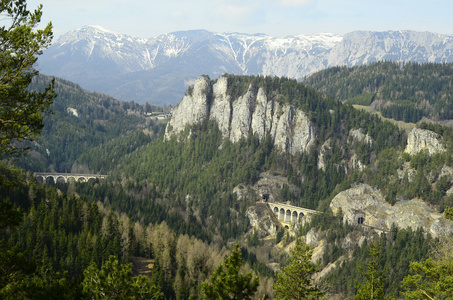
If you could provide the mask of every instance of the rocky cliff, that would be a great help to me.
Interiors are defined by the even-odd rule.
[[[400,228],[405,228],[410,227],[415,230],[420,227],[435,237],[445,233],[449,234],[453,232],[453,222],[444,218],[441,214],[434,212],[425,204],[421,201],[416,200],[406,201],[399,201],[393,206],[386,201],[380,191],[374,189],[367,185],[363,184],[349,189],[338,194],[331,202],[330,206],[334,214],[338,215],[340,211],[343,213],[343,221],[352,224],[359,224],[359,218],[363,218],[363,225],[372,227],[386,231],[390,230],[393,223]]]
[[[433,154],[446,151],[445,146],[441,143],[439,135],[434,132],[427,130],[415,128],[408,134],[407,145],[404,151],[412,155],[416,154],[421,151],[425,150],[429,152],[429,154]]]
[[[172,136],[179,133],[185,129],[187,125],[194,124],[206,119],[215,120],[224,138],[228,138],[234,143],[252,133],[262,140],[270,134],[276,148],[292,154],[304,152],[315,142],[315,129],[304,112],[291,106],[268,98],[263,88],[254,89],[251,85],[244,94],[234,98],[228,93],[228,76],[221,77],[216,81],[211,82],[208,76],[199,77],[193,86],[186,94],[174,111],[172,117],[167,125],[165,136],[167,140]]]

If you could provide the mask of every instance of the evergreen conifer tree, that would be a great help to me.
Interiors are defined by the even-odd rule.
[[[318,299],[322,297],[323,293],[313,281],[312,275],[317,271],[318,266],[310,261],[313,253],[313,249],[302,243],[297,243],[295,247],[291,252],[292,255],[287,266],[283,267],[281,273],[277,273],[277,280],[273,287],[276,293],[276,299]]]
[[[379,256],[380,252],[380,248],[377,243],[373,243],[369,249],[371,257],[371,261],[369,262],[365,271],[359,268],[366,280],[365,284],[357,285],[357,292],[354,298],[355,300],[384,299],[384,283],[385,275],[386,271],[379,268],[380,260]]]
[[[49,46],[52,39],[52,24],[50,23],[43,29],[36,29],[40,22],[42,14],[42,4],[33,13],[27,9],[26,0],[0,0],[0,14],[3,26],[0,27],[0,156],[22,154],[24,149],[17,145],[17,141],[30,140],[39,134],[42,128],[43,112],[47,110],[54,96],[52,84],[42,92],[30,92],[26,90],[36,72],[32,68],[42,50]]]
[[[215,299],[220,300],[233,299],[237,300],[242,299],[252,299],[252,297],[256,292],[259,285],[259,281],[258,277],[253,278],[252,273],[242,274],[240,273],[240,269],[243,264],[243,261],[241,257],[241,250],[239,244],[236,244],[230,256],[224,258],[224,263],[219,265],[211,277],[209,282],[202,282],[202,291],[206,299]]]

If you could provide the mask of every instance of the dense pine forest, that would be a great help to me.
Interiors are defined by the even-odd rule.
[[[146,116],[154,112],[163,111],[162,107],[153,107],[149,105],[141,106],[133,102],[129,103],[119,101],[107,95],[85,91],[76,84],[60,79],[55,82],[54,90],[57,96],[51,108],[51,112],[46,114],[44,121],[44,129],[31,146],[31,150],[28,157],[22,158],[17,164],[33,171],[51,171],[65,173],[82,171],[88,174],[91,169],[101,172],[110,168],[115,159],[153,139],[164,130],[165,126],[154,118]],[[35,76],[29,87],[32,90],[42,91],[51,82],[51,78],[43,75]],[[111,161],[105,161],[99,166],[93,166],[89,169],[80,167],[88,163],[93,164],[92,157],[109,157]],[[91,150],[100,144],[104,145],[103,149]],[[123,141],[112,144],[108,142],[119,139]],[[77,159],[81,163],[74,163]],[[86,151],[95,151],[90,154]]]
[[[367,106],[371,106],[376,110],[381,112],[383,116],[397,120],[415,123],[419,121],[424,117],[438,121],[451,120],[453,116],[452,92],[453,86],[452,78],[453,64],[420,63],[377,62],[369,65],[350,68],[344,67],[336,67],[321,71],[307,78],[304,82],[321,92],[347,103]]]
[[[395,228],[391,232],[377,237],[355,226],[343,225],[339,217],[329,217],[329,199],[355,182],[364,182],[381,189],[389,202],[393,203],[402,196],[408,198],[421,197],[442,212],[452,204],[452,198],[445,193],[451,185],[445,176],[430,182],[425,175],[427,171],[440,173],[442,165],[451,165],[451,151],[433,156],[423,152],[414,156],[402,154],[405,133],[390,123],[381,121],[377,116],[354,108],[322,95],[293,80],[230,76],[232,89],[240,90],[242,85],[268,86],[281,99],[290,99],[298,107],[316,105],[311,115],[312,122],[319,125],[320,139],[311,152],[290,156],[274,149],[269,138],[262,141],[252,135],[235,144],[223,139],[216,123],[209,120],[192,126],[178,138],[162,141],[163,124],[145,117],[145,107],[136,104],[129,128],[114,136],[116,124],[107,125],[119,115],[128,116],[126,107],[133,105],[112,101],[109,107],[102,105],[104,95],[91,96],[79,110],[90,115],[82,107],[99,107],[93,121],[84,124],[66,109],[76,105],[65,101],[64,94],[71,94],[70,90],[55,99],[54,106],[61,98],[63,104],[47,116],[57,123],[71,117],[78,125],[96,127],[99,120],[104,120],[104,130],[93,144],[83,138],[74,140],[72,145],[79,155],[64,151],[58,156],[69,165],[68,170],[85,170],[109,175],[106,180],[88,183],[48,183],[40,186],[30,177],[32,173],[10,172],[5,166],[4,173],[7,179],[15,173],[13,181],[22,182],[2,197],[13,202],[23,213],[23,220],[12,230],[5,232],[5,243],[19,255],[23,253],[33,259],[24,278],[29,278],[27,285],[20,285],[25,291],[34,290],[43,269],[54,276],[45,280],[56,285],[43,293],[63,293],[68,297],[87,297],[83,284],[87,270],[102,269],[105,264],[112,265],[111,256],[123,269],[133,262],[136,267],[138,258],[148,259],[153,265],[148,289],[158,298],[171,299],[203,298],[202,283],[207,280],[235,240],[243,244],[241,253],[250,271],[257,275],[261,282],[257,295],[274,297],[275,271],[268,266],[274,264],[285,265],[288,255],[283,249],[301,239],[312,229],[322,230],[326,243],[318,266],[323,269],[336,260],[339,265],[318,282],[327,294],[353,298],[360,284],[367,283],[360,270],[368,264],[373,243],[379,243],[379,268],[387,271],[383,287],[384,294],[396,297],[403,296],[402,279],[409,274],[409,261],[422,261],[430,257],[431,245],[441,242],[422,232]],[[246,212],[249,207],[254,205],[259,195],[239,200],[233,190],[238,185],[252,186],[264,172],[288,178],[288,184],[280,191],[279,200],[327,212],[326,217],[314,218],[294,233],[279,231],[274,240],[261,240],[257,231],[252,230]],[[48,167],[56,163],[52,154],[30,157],[60,139],[44,138],[51,134],[70,136],[71,126],[46,127],[52,123],[47,123],[29,155],[15,162],[33,172],[37,165],[29,162],[38,161]],[[406,179],[387,184],[405,161],[419,174],[412,182]],[[369,144],[344,139],[349,130],[360,127],[379,143]],[[451,149],[451,129],[437,125],[424,123],[419,128],[429,129],[443,136],[444,143]],[[343,248],[340,242],[350,234],[361,234],[368,237],[367,241],[351,249]],[[328,140],[333,147],[326,160],[326,169],[318,170],[319,149]],[[355,153],[368,169],[346,171],[344,163]],[[197,258],[190,255],[192,247],[203,249],[203,265],[194,264]],[[300,96],[309,93],[317,97],[312,104],[305,104]],[[323,112],[337,109],[337,114]],[[165,235],[165,241],[158,239]]]
[[[118,101],[107,95],[87,91],[70,82],[22,70],[14,59],[23,58],[31,67],[41,49],[46,47],[52,34],[50,25],[23,40],[24,31],[13,28],[7,35],[0,31],[0,38],[25,41],[6,58],[0,55],[3,75],[0,79],[0,250],[0,299],[393,299],[451,299],[453,274],[452,230],[453,214],[453,129],[445,126],[452,117],[451,96],[452,65],[447,64],[379,63],[353,68],[337,67],[314,74],[302,83],[288,78],[225,75],[228,95],[232,101],[261,90],[268,100],[304,112],[317,139],[308,150],[291,154],[276,147],[270,133],[261,138],[252,132],[235,143],[224,137],[217,122],[208,118],[187,126],[180,134],[163,139],[167,120],[158,113],[169,113],[172,108]],[[396,218],[389,229],[359,222],[349,223],[345,211],[333,209],[331,205],[337,196],[354,188],[364,186],[381,195],[388,209],[416,200],[421,215],[425,210],[446,228],[401,225]],[[285,226],[265,202],[270,193],[274,201],[311,209],[313,213]],[[415,153],[406,150],[410,133],[380,116],[405,122],[442,145],[430,152],[425,138],[424,149]],[[87,181],[36,181],[36,172],[103,174],[107,178]],[[0,8],[8,16],[15,16],[33,28],[40,19],[40,9],[32,13],[27,11],[23,1],[7,1],[14,9]],[[26,41],[36,40],[38,49],[28,51]],[[188,88],[185,96],[193,96],[194,86]],[[370,107],[369,111],[357,109],[357,105]],[[212,85],[218,80],[205,77]]]

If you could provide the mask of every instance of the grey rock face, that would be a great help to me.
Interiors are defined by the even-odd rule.
[[[276,229],[280,225],[274,214],[268,209],[267,204],[263,203],[259,203],[253,206],[252,206],[247,209],[246,213],[250,221],[250,225],[258,232],[261,238],[266,237],[264,236],[272,235],[276,234]]]
[[[330,139],[329,139],[325,141],[323,145],[322,145],[318,155],[318,169],[324,170],[324,172],[326,167],[325,164],[326,164],[325,157],[329,152],[330,154],[331,148],[330,143],[331,143]]]
[[[230,126],[231,110],[232,110],[231,103],[231,97],[227,93],[227,77],[220,77],[213,87],[213,92],[214,100],[211,107],[210,115],[210,119],[215,120],[217,123],[221,132],[224,137],[228,137],[229,135]]]
[[[372,138],[367,133],[366,135],[362,132],[362,128],[358,128],[360,129],[351,129],[349,135],[352,136],[353,140],[356,141],[363,142],[371,145],[373,142]]]
[[[243,137],[248,136],[251,127],[252,115],[251,107],[252,103],[255,99],[255,95],[249,90],[246,94],[233,101],[232,106],[232,116],[230,130],[230,134],[229,139],[234,143],[238,141]]]
[[[440,141],[440,137],[434,132],[417,128],[413,128],[408,136],[407,145],[404,151],[412,155],[416,154],[423,150],[428,150],[429,154],[433,154],[446,151],[445,147]]]
[[[263,89],[261,87],[256,95],[255,108],[252,116],[251,129],[253,133],[263,139],[268,132],[270,127],[266,122],[272,119],[272,102],[268,102],[267,97]]]
[[[167,125],[165,136],[167,140],[174,134],[179,134],[188,125],[198,123],[207,118],[216,121],[224,138],[230,139],[233,143],[245,138],[252,132],[262,140],[270,133],[276,147],[282,151],[293,154],[305,152],[316,141],[315,132],[313,127],[305,113],[286,104],[282,105],[272,100],[268,100],[265,93],[261,88],[254,92],[250,87],[245,94],[233,99],[227,92],[227,77],[220,77],[211,87],[209,80],[205,77],[200,77],[195,84],[190,95],[186,95],[174,111],[171,119]],[[211,89],[213,99],[208,99]]]
[[[440,214],[432,211],[422,202],[417,200],[405,201],[400,201],[393,206],[386,202],[380,191],[372,189],[369,185],[361,185],[349,189],[338,194],[331,202],[330,206],[334,214],[338,214],[340,207],[343,214],[343,221],[352,224],[358,224],[358,218],[363,217],[364,221],[362,224],[384,230],[389,230],[393,224],[400,228],[405,228],[410,227],[415,230],[419,227],[423,227],[424,231],[430,233],[435,237],[444,234],[449,234],[453,232],[453,221],[447,220]]]
[[[112,32],[96,26],[87,26],[64,35],[40,56],[39,70],[44,73],[73,81],[88,89],[110,94],[122,100],[134,100],[141,103],[146,101],[157,104],[176,104],[182,97],[189,83],[203,73],[216,78],[224,73],[248,75],[283,76],[300,79],[317,71],[334,66],[355,66],[378,61],[453,62],[453,36],[425,32],[403,31],[372,32],[368,31],[357,31],[341,36],[329,33],[300,35],[279,38],[262,35],[252,35],[233,33],[215,33],[203,30],[174,32],[147,39],[136,38]]]
[[[208,95],[211,88],[209,78],[205,77],[199,77],[196,81],[193,87],[192,94],[186,95],[174,111],[172,117],[167,125],[165,135],[165,139],[169,139],[173,132],[179,132],[185,129],[187,125],[198,123],[205,119],[208,115],[209,111]]]

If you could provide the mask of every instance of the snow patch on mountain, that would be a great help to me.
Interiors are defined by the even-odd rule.
[[[77,82],[85,88],[110,94],[120,99],[142,102],[148,101],[158,104],[168,103],[175,104],[181,100],[186,87],[184,83],[193,80],[202,74],[217,77],[225,73],[249,75],[282,76],[299,79],[325,68],[342,65],[351,66],[366,64],[382,60],[411,62],[453,62],[453,36],[426,32],[404,31],[390,31],[382,32],[360,31],[352,32],[342,36],[330,33],[309,34],[284,37],[273,37],[262,34],[215,33],[204,30],[183,31],[164,34],[148,39],[137,38],[113,32],[98,26],[87,26],[64,35],[40,57],[38,68],[45,74],[57,76]]]

